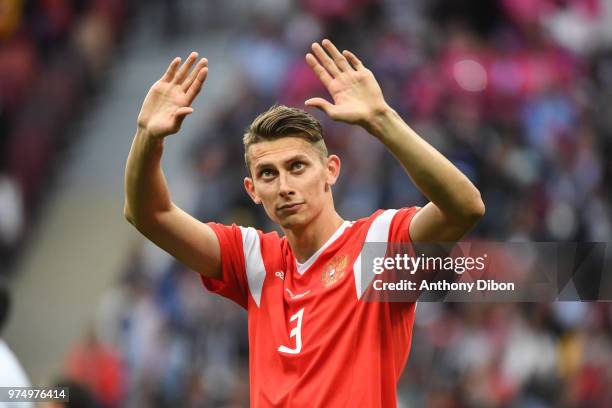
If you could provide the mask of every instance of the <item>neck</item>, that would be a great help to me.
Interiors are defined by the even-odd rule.
[[[332,206],[330,211],[321,213],[304,227],[289,229],[283,229],[293,252],[298,262],[303,263],[308,259],[319,249],[324,245],[344,221]]]

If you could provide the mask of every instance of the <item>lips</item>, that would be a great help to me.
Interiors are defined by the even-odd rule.
[[[288,203],[283,205],[278,208],[279,211],[291,210],[295,210],[304,203],[301,202],[299,203]]]

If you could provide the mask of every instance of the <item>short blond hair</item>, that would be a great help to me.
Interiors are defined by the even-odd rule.
[[[297,137],[308,141],[319,154],[323,161],[328,155],[328,151],[323,138],[323,131],[320,122],[312,115],[300,109],[289,107],[282,105],[274,105],[266,111],[257,116],[245,132],[243,139],[245,151],[245,163],[250,173],[250,163],[248,152],[251,145],[264,141],[276,140],[285,137]]]

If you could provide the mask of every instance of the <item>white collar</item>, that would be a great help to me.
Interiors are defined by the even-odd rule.
[[[332,235],[324,245],[320,248],[307,260],[303,263],[299,263],[296,258],[295,260],[297,268],[298,274],[299,272],[302,276],[308,268],[318,259],[319,255],[337,239],[343,233],[346,228],[353,223],[349,221],[344,221]]]

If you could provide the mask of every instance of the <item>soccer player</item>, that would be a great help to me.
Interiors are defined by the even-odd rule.
[[[333,119],[363,127],[389,149],[430,202],[422,208],[412,207],[382,210],[355,221],[346,220],[335,210],[332,189],[340,173],[341,160],[337,155],[328,155],[319,121],[302,110],[277,105],[257,117],[244,135],[245,155],[249,176],[244,179],[244,188],[255,204],[261,204],[270,218],[281,227],[284,237],[245,226],[203,223],[181,210],[171,200],[160,164],[165,137],[178,131],[184,118],[193,112],[191,105],[208,75],[208,61],[192,53],[181,67],[179,57],[172,61],[163,77],[155,83],[144,100],[134,141],[127,161],[125,217],[149,239],[201,275],[205,287],[247,308],[250,357],[250,398],[252,407],[396,407],[396,385],[408,357],[416,303],[366,302],[361,299],[369,283],[362,281],[360,255],[365,242],[446,242],[459,240],[485,214],[479,191],[454,165],[413,131],[386,102],[374,76],[351,51],[340,52],[328,39],[312,45],[312,52],[306,54],[306,61],[333,97],[333,103],[318,97],[305,101],[306,106],[320,108]]]

